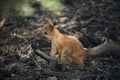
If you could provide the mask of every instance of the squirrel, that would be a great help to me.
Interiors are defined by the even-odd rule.
[[[58,60],[59,61],[65,62],[68,63],[72,63],[82,66],[84,65],[84,62],[87,57],[91,55],[97,55],[103,53],[109,53],[109,51],[115,51],[119,52],[120,50],[120,46],[117,46],[111,42],[112,43],[106,42],[105,42],[102,44],[95,47],[89,48],[91,49],[84,48],[84,47],[80,41],[76,38],[73,36],[63,34],[55,27],[53,23],[50,22],[48,25],[49,26],[44,27],[43,32],[42,30],[42,35],[48,39],[52,41],[51,46],[51,50],[49,55],[54,58]],[[57,55],[58,53],[58,57]]]

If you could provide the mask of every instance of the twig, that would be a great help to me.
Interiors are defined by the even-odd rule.
[[[119,63],[119,60],[118,60],[111,58],[97,58],[92,60],[97,61],[98,60],[102,61],[106,61],[115,62]]]
[[[97,67],[96,66],[97,70],[98,70],[104,73],[110,74],[112,74],[108,72],[101,69]]]
[[[35,63],[39,68],[41,71],[42,68],[41,67],[35,58],[35,55],[33,53],[32,58]]]
[[[39,50],[35,50],[35,51],[40,57],[44,59],[48,62],[53,63],[51,64],[56,64],[58,62],[56,60],[52,58],[47,55],[46,56],[44,52],[43,54],[43,52]]]

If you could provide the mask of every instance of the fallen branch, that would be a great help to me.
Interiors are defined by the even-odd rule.
[[[62,62],[56,60],[50,57],[43,52],[39,50],[35,50],[35,53],[48,62],[53,64],[53,67],[54,65],[56,69],[61,70],[61,69],[68,70],[79,70],[83,71],[84,69],[84,71],[90,69],[87,67],[81,67],[73,64],[69,64]]]
[[[52,64],[56,65],[57,61],[54,59],[50,57],[41,51],[39,50],[35,50],[36,53],[42,58],[48,62],[52,63]]]
[[[58,61],[50,57],[43,52],[39,50],[35,50],[35,53],[48,62],[54,64],[52,65],[56,67],[55,68],[59,70],[63,69],[63,63],[62,62],[58,62]]]

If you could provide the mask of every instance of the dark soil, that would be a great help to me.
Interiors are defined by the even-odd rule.
[[[99,45],[108,40],[111,40],[115,42],[120,43],[120,1],[118,0],[60,0],[64,3],[68,10],[64,12],[65,13],[59,16],[55,15],[52,15],[45,11],[38,8],[38,4],[32,4],[32,5],[36,10],[37,8],[35,16],[23,17],[16,14],[14,15],[10,15],[7,19],[3,27],[0,28],[0,80],[120,80],[120,62],[119,58],[120,56],[117,54],[107,56],[102,55],[98,57],[91,58],[87,60],[84,67],[65,66],[65,65],[61,68],[55,66],[50,63],[47,62],[39,56],[35,55],[35,59],[33,58],[34,50],[39,49],[47,54],[49,54],[50,48],[50,41],[46,40],[47,39],[42,38],[40,33],[41,29],[44,25],[43,23],[48,19],[49,19],[54,22],[54,23],[62,33],[72,35],[78,37],[78,38],[86,48],[88,48]],[[114,58],[114,55],[118,56]]]

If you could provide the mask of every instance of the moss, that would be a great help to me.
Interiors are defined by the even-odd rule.
[[[59,1],[61,0],[42,0],[41,3],[42,7],[47,11],[49,11],[56,14],[57,13],[58,13],[62,10],[64,9],[64,5]]]

